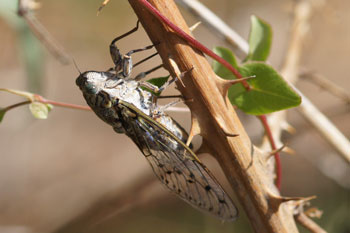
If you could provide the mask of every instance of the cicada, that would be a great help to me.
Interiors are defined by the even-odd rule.
[[[110,46],[110,51],[115,67],[105,72],[89,71],[80,74],[76,82],[82,92],[87,103],[100,119],[112,126],[117,133],[124,133],[133,140],[148,161],[159,180],[174,193],[193,206],[216,216],[225,221],[233,221],[238,215],[237,209],[228,195],[206,167],[186,144],[189,135],[177,122],[164,112],[163,108],[157,106],[154,95],[150,91],[140,88],[145,85],[152,88],[151,84],[139,80],[160,66],[131,78],[132,65],[131,54],[137,52],[154,47],[149,46],[142,49],[132,50],[123,56],[115,44],[118,40],[137,30],[138,24],[133,30],[113,40]],[[171,81],[158,88],[153,89],[164,89]]]

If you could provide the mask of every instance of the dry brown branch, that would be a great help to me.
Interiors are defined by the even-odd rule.
[[[182,72],[189,70],[193,67],[193,71],[188,73],[183,79],[186,89],[177,83],[180,91],[186,99],[194,99],[187,103],[193,115],[199,122],[204,143],[209,141],[208,146],[219,162],[245,210],[256,232],[298,232],[291,212],[287,203],[274,204],[270,194],[279,195],[273,184],[273,179],[266,173],[265,164],[261,162],[262,153],[250,143],[251,142],[232,107],[227,99],[223,94],[222,82],[213,72],[208,62],[200,52],[193,49],[148,12],[137,0],[129,0],[149,36],[154,44],[160,43],[157,48],[165,66],[174,77],[175,73],[169,61],[170,57],[174,60]],[[167,16],[171,21],[188,33],[190,33],[187,26],[173,1],[152,0],[148,1],[157,8],[162,14]],[[239,134],[239,137],[227,137],[224,132]]]

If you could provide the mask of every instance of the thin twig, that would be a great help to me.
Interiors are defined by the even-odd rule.
[[[85,106],[73,104],[61,102],[56,101],[52,100],[45,99],[45,98],[39,95],[35,94],[35,100],[42,103],[49,104],[60,107],[69,108],[73,109],[84,110],[91,111],[91,108],[87,106]]]
[[[33,7],[32,5],[34,4],[32,0],[19,0],[18,3],[18,15],[23,17],[32,31],[39,41],[41,41],[51,53],[54,57],[58,59],[62,64],[68,64],[72,61],[71,60],[70,56],[64,51],[63,47],[58,44],[53,37],[31,12]]]
[[[321,134],[326,140],[328,142],[338,151],[338,153],[345,162],[349,164],[350,162],[350,143],[348,139],[336,128],[324,114],[320,113],[318,109],[306,98],[303,97],[303,101],[302,105],[298,109],[302,114]]]
[[[181,107],[177,107],[171,106],[172,107],[168,107],[168,108],[164,110],[167,111],[180,112],[184,112],[188,113],[190,112],[188,108]]]
[[[28,101],[19,102],[19,103],[9,106],[5,108],[5,111],[7,111],[20,106],[34,102],[38,102],[46,104],[50,104],[56,106],[68,108],[83,110],[87,110],[91,111],[91,108],[87,106],[84,106],[73,104],[61,102],[56,101],[47,99],[40,95],[31,93],[29,92],[14,90],[15,89],[0,88],[0,91],[4,91],[12,94],[24,97],[28,99]]]
[[[295,217],[298,222],[299,223],[304,227],[310,231],[310,232],[315,233],[328,233],[318,225],[306,215],[303,213],[301,213],[295,216]]]
[[[5,111],[6,112],[10,110],[21,106],[26,105],[31,103],[31,101],[27,100],[29,101],[25,101],[21,102],[5,107],[2,111]]]
[[[249,50],[249,46],[247,42],[237,33],[233,30],[222,20],[206,7],[197,0],[176,0],[176,2],[198,17],[202,22],[211,28],[216,31],[216,35],[223,37],[227,42],[233,45],[235,53],[239,56],[244,57],[248,54]]]
[[[295,83],[298,79],[298,71],[302,49],[302,42],[304,39],[309,27],[309,23],[313,7],[310,1],[299,1],[295,8],[295,17],[290,45],[287,54],[286,60],[282,70],[283,76],[290,82]],[[348,163],[350,163],[350,142],[336,127],[329,119],[314,106],[308,98],[306,98],[299,90],[299,93],[302,97],[303,100],[301,105],[297,109],[321,134],[338,152],[339,155]]]
[[[299,75],[299,77],[304,79],[317,85],[330,93],[346,102],[348,104],[350,104],[350,96],[349,92],[337,85],[333,82],[327,79],[321,75],[313,72],[304,72]]]

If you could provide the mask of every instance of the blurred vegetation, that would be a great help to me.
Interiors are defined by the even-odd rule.
[[[0,17],[4,19],[12,29],[16,32],[17,36],[17,52],[20,59],[25,69],[25,73],[27,77],[27,90],[36,93],[41,93],[42,95],[43,89],[44,76],[45,64],[45,59],[43,51],[43,47],[34,35],[28,25],[23,18],[16,14],[18,4],[17,0],[2,0],[0,3]]]

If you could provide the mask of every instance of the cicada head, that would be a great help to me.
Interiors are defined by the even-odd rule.
[[[76,83],[84,94],[95,95],[104,87],[107,80],[111,78],[111,74],[107,72],[87,71],[88,72],[81,73],[77,79],[76,78]]]
[[[79,87],[83,93],[85,99],[87,103],[96,114],[104,121],[114,127],[118,126],[119,119],[117,113],[118,109],[113,107],[118,99],[105,91],[112,90],[114,85],[118,85],[118,80],[121,80],[112,73],[108,72],[86,71],[88,72],[81,73],[77,79],[76,78],[76,83]]]

